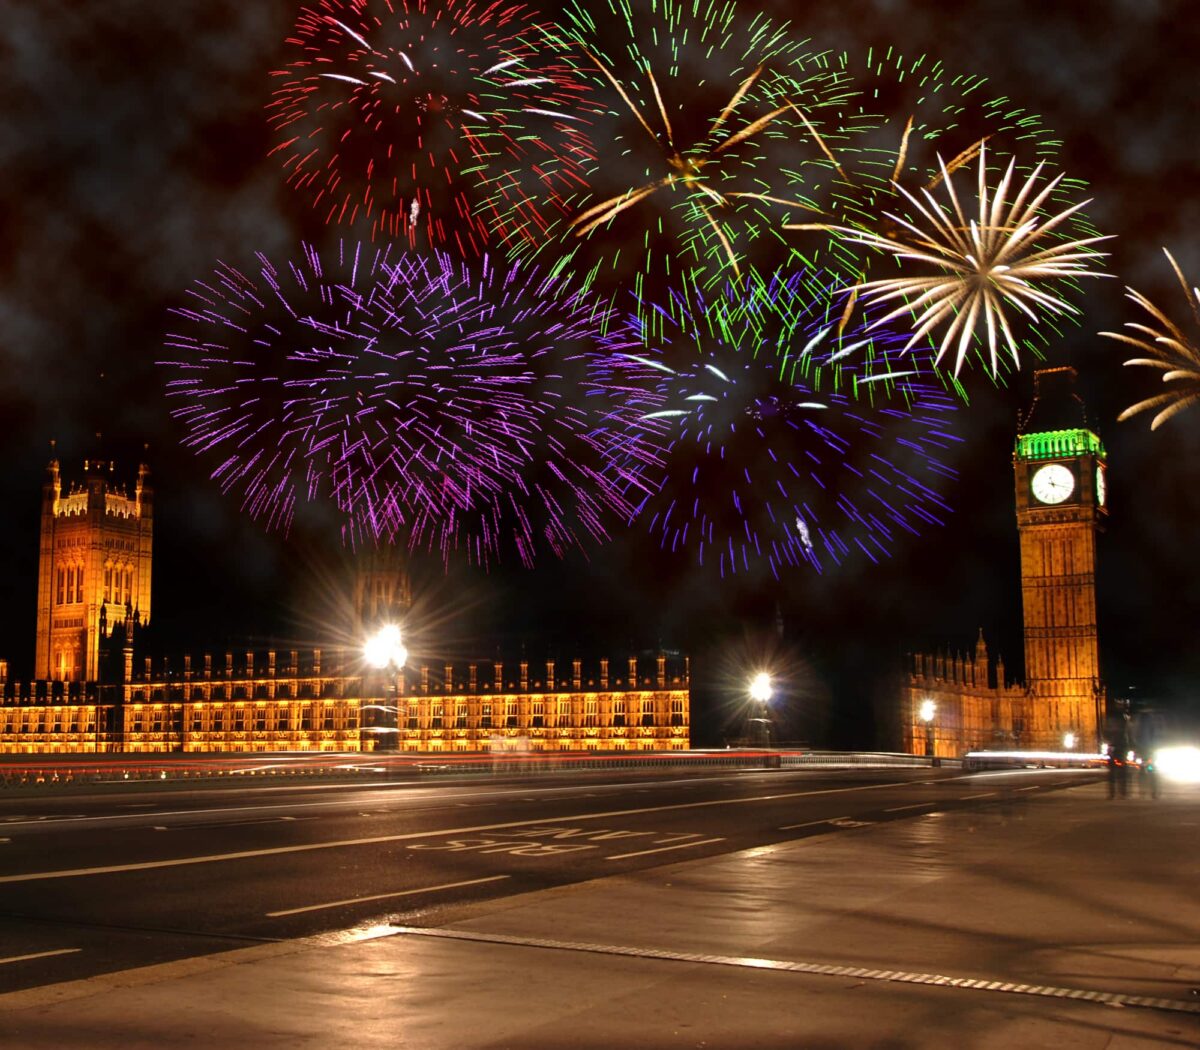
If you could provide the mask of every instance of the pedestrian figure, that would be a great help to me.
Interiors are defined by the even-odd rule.
[[[1108,752],[1108,796],[1111,800],[1119,795],[1124,799],[1128,794],[1127,756],[1128,738],[1123,721],[1117,724]]]

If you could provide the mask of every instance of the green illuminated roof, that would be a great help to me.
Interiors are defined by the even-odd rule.
[[[1090,430],[1082,428],[1039,432],[1018,435],[1016,442],[1015,455],[1020,458],[1030,460],[1053,459],[1083,454],[1095,454],[1101,457],[1106,455],[1103,445],[1098,436]]]

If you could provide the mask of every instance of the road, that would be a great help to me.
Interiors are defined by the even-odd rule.
[[[1085,770],[1020,770],[967,774],[954,769],[764,770],[651,773],[608,771],[519,779],[399,780],[374,784],[230,787],[164,791],[142,783],[125,790],[0,799],[0,993],[311,934],[396,922],[415,926],[442,921],[474,903],[660,865],[952,809],[1018,806],[1031,795],[1097,778]]]

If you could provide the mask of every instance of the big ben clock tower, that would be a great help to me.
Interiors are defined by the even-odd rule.
[[[1099,664],[1095,589],[1096,539],[1107,515],[1106,454],[1098,435],[1088,425],[1084,405],[1074,389],[1075,369],[1066,367],[1036,371],[1034,400],[1019,427],[1014,456],[1017,525],[1019,529],[1027,701],[1025,705],[1022,746],[1061,750],[1066,733],[1073,733],[1081,748],[1098,747],[1103,703]]]

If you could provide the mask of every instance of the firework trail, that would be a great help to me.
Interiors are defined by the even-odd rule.
[[[828,169],[805,127],[825,124],[824,110],[842,97],[838,79],[817,55],[760,16],[740,20],[733,4],[706,7],[644,0],[609,0],[608,9],[593,11],[578,0],[568,0],[558,33],[547,34],[545,48],[570,58],[604,108],[589,117],[593,153],[545,158],[536,179],[498,151],[482,166],[497,213],[514,217],[500,226],[509,250],[519,258],[552,253],[554,270],[605,294],[632,286],[646,301],[686,282],[709,287],[757,262],[751,250],[761,245],[788,254],[778,226],[801,208],[807,172],[828,178]],[[540,172],[559,171],[561,192],[546,194]],[[526,122],[519,112],[504,114],[515,137]],[[828,127],[826,135],[840,142],[838,129]]]
[[[469,257],[479,254],[486,241],[486,214],[481,216],[472,172],[481,151],[478,133],[490,132],[488,148],[528,163],[527,150],[496,127],[498,107],[520,114],[530,132],[566,154],[580,135],[573,112],[587,91],[565,66],[546,57],[523,39],[537,28],[533,11],[518,3],[478,4],[467,0],[322,0],[302,9],[287,43],[293,58],[273,75],[281,81],[267,110],[277,138],[272,153],[282,160],[290,184],[307,195],[328,223],[370,222],[372,237],[400,239],[411,245],[450,247]]]
[[[219,460],[212,474],[226,492],[240,492],[244,509],[271,527],[287,530],[301,499],[336,509],[349,541],[400,542],[487,565],[511,551],[528,566],[543,545],[557,554],[605,538],[609,524],[629,521],[642,472],[654,466],[655,451],[632,438],[622,416],[629,412],[592,368],[604,358],[595,345],[606,316],[584,297],[558,298],[556,283],[527,268],[493,267],[486,258],[474,264],[345,245],[332,259],[306,248],[302,262],[279,268],[262,256],[253,278],[223,265],[209,281],[195,283],[167,341],[173,414],[187,430],[185,445]],[[593,392],[580,402],[579,388]]]
[[[1124,327],[1136,333],[1132,336],[1123,333],[1101,332],[1103,336],[1131,345],[1149,357],[1130,358],[1123,363],[1127,366],[1141,366],[1161,370],[1163,383],[1171,387],[1168,391],[1135,403],[1120,413],[1117,421],[1124,421],[1144,411],[1158,410],[1151,423],[1152,431],[1179,412],[1200,400],[1200,344],[1195,337],[1190,337],[1146,297],[1132,288],[1126,288],[1126,297],[1141,307],[1155,324],[1127,322]],[[1188,283],[1174,257],[1164,247],[1164,252],[1181,286],[1196,328],[1200,333],[1200,289]]]
[[[673,337],[633,355],[618,352],[614,361],[631,360],[657,373],[657,383],[629,405],[666,449],[666,482],[642,504],[641,515],[666,550],[688,552],[725,575],[748,572],[764,561],[777,578],[787,566],[807,565],[819,571],[860,553],[875,562],[893,552],[901,540],[927,524],[940,523],[949,510],[939,494],[954,474],[937,456],[958,440],[948,431],[954,400],[908,367],[897,366],[900,337],[869,330],[864,323],[845,326],[837,298],[814,277],[794,276],[762,282],[752,295],[731,283],[717,300],[698,295],[659,309],[663,327],[674,329]],[[633,317],[628,326],[643,336],[648,326]]]
[[[989,184],[986,147],[979,148],[975,215],[968,216],[948,168],[943,163],[941,185],[949,204],[940,202],[930,190],[922,190],[919,196],[898,185],[897,192],[913,218],[890,212],[884,214],[895,224],[895,233],[880,234],[847,227],[836,230],[848,240],[894,257],[903,269],[916,272],[858,283],[851,290],[873,303],[901,303],[873,323],[883,326],[911,314],[915,327],[905,349],[911,350],[940,328],[942,340],[934,359],[935,366],[953,348],[956,378],[973,345],[983,343],[993,378],[998,374],[1001,349],[1006,349],[1015,368],[1021,362],[1008,311],[1016,311],[1035,327],[1046,317],[1078,316],[1081,311],[1058,291],[1079,291],[1077,278],[1106,276],[1090,268],[1105,256],[1092,246],[1108,237],[1063,235],[1060,226],[1083,222],[1079,214],[1088,201],[1073,204],[1057,212],[1046,207],[1062,180],[1061,174],[1039,185],[1043,164],[1014,186],[1015,160],[1011,161],[995,186]]]

